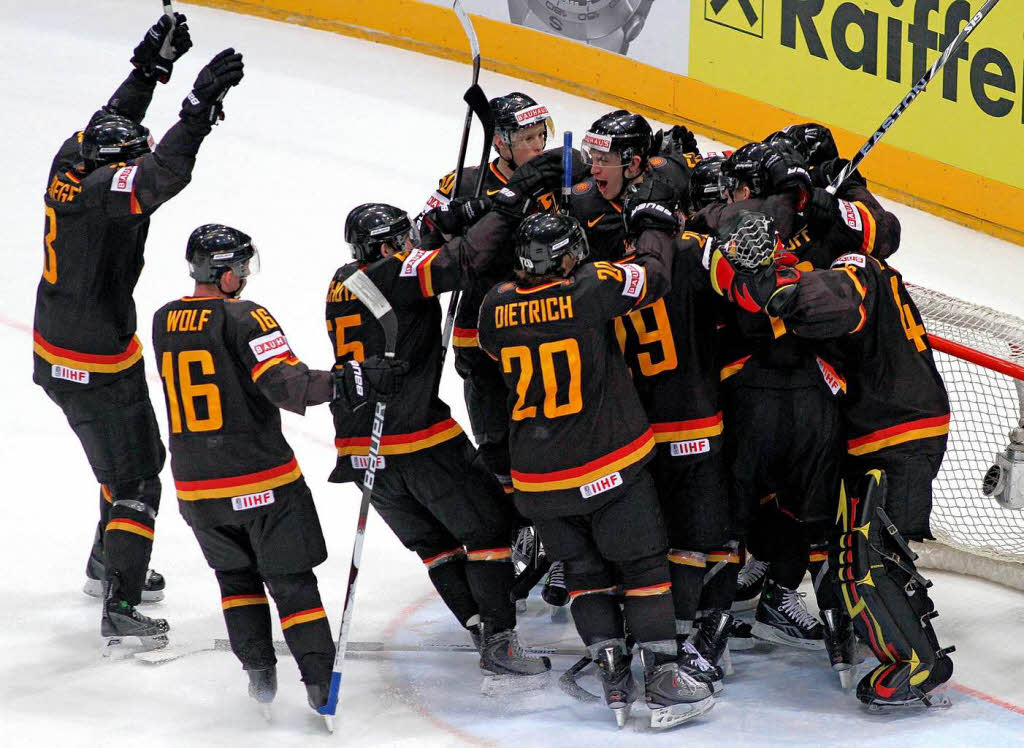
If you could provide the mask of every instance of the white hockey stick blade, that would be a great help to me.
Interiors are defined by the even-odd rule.
[[[459,20],[470,43],[471,54],[474,61],[474,65],[478,65],[480,54],[478,40],[472,23],[459,0],[453,0],[452,8]]]
[[[378,320],[393,310],[391,305],[372,281],[360,270],[355,271],[341,283],[355,294]]]

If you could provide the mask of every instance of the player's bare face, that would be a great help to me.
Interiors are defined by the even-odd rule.
[[[750,196],[750,188],[746,185],[741,185],[734,190],[726,190],[727,203],[737,202],[748,199]]]
[[[621,156],[618,152],[594,152],[592,154],[591,170],[597,187],[601,195],[607,200],[613,200],[621,193],[624,182],[624,168]]]
[[[542,121],[523,128],[512,134],[511,143],[512,160],[515,164],[522,165],[543,152],[546,145],[547,137],[546,123]]]

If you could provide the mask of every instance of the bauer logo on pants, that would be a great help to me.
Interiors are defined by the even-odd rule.
[[[242,511],[263,506],[269,505],[275,502],[275,499],[273,490],[268,490],[259,493],[233,497],[232,502],[233,509],[236,511]]]
[[[706,453],[710,451],[710,441],[705,437],[700,439],[672,442],[670,443],[670,454],[674,457],[680,457],[698,454]]]
[[[623,483],[620,472],[618,471],[602,477],[592,482],[580,487],[583,498],[590,498],[619,486]]]

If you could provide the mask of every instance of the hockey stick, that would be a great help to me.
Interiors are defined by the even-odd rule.
[[[480,55],[478,41],[471,20],[462,7],[460,0],[454,0],[452,7],[462,25],[470,44],[473,60],[473,83],[463,96],[468,106],[455,174],[455,183],[452,193],[453,198],[458,196],[461,184],[463,167],[472,121],[474,115],[479,119],[484,130],[482,154],[473,197],[478,198],[482,194],[486,168],[495,126],[488,99],[478,84],[480,65]],[[461,297],[461,290],[456,289],[451,293],[442,334],[441,367],[444,363],[454,327],[454,323]]]
[[[349,580],[344,605],[327,703],[316,711],[324,716],[328,730],[333,733],[333,718],[336,712],[342,674],[342,668],[347,648],[369,507],[383,431],[386,402],[378,400],[375,405],[368,455],[368,463],[364,475],[361,501],[351,560]],[[394,359],[397,343],[397,318],[391,306],[374,284],[361,270],[357,270],[342,282],[368,309],[383,327],[385,335],[385,358]]]
[[[596,703],[602,701],[602,698],[588,691],[578,684],[577,679],[593,661],[589,656],[585,655],[575,663],[559,678],[558,683],[559,688],[570,697],[583,703]]]
[[[347,643],[347,654],[358,654],[428,653],[433,652],[479,654],[478,649],[471,644],[453,643],[434,643],[406,644],[371,641],[352,641]],[[188,656],[208,652],[231,652],[231,647],[229,639],[216,638],[210,642],[189,646],[164,648],[135,654],[133,659],[146,664],[156,666],[167,664]],[[578,657],[581,653],[580,648],[564,647],[529,647],[525,649],[529,654],[536,655]],[[275,654],[287,656],[291,653],[286,643],[280,639],[273,642]]]
[[[171,0],[162,0],[164,14],[171,19],[171,31],[164,40],[159,55],[165,59],[170,59],[171,51],[171,43],[173,32],[176,22],[172,5]]]
[[[570,204],[572,183],[572,148],[573,136],[571,131],[564,131],[563,136],[563,159],[562,163],[563,171],[563,178],[560,209],[564,212],[568,214]]]
[[[924,91],[927,85],[996,4],[999,0],[988,0],[966,24],[931,67],[899,103],[826,189],[829,193],[834,195],[842,184],[867,156],[875,146],[920,93]]]

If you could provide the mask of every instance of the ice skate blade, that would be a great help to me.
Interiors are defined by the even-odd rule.
[[[550,683],[550,671],[531,675],[496,674],[484,672],[481,684],[481,693],[486,696],[498,696],[543,689]]]
[[[756,645],[756,639],[752,636],[750,637],[729,637],[727,644],[728,651],[743,651],[753,649]]]
[[[792,637],[781,632],[769,625],[761,622],[755,622],[752,628],[753,635],[762,640],[807,651],[825,651],[825,646],[824,640],[809,640]]]
[[[650,728],[659,730],[672,728],[697,717],[709,711],[714,705],[714,698],[709,696],[699,701],[687,703],[681,703],[663,707],[659,707],[655,705],[649,705],[651,710],[650,717]]]
[[[102,580],[95,580],[88,577],[83,586],[82,591],[89,596],[102,599],[103,595],[103,585]],[[144,589],[141,594],[141,602],[158,602],[163,600],[165,596],[165,590],[148,591]]]
[[[841,688],[844,690],[850,690],[856,685],[855,672],[855,667],[851,665],[839,665],[833,667],[839,678]]]
[[[515,601],[515,605],[517,614],[526,614],[528,606],[526,599],[520,599]]]
[[[730,612],[734,613],[739,612],[743,612],[755,609],[759,603],[760,595],[758,595],[748,600],[736,601],[730,606]]]
[[[944,692],[939,693],[931,692],[927,696],[929,703],[919,699],[896,703],[871,703],[866,705],[869,713],[876,714],[886,714],[902,712],[910,710],[941,709],[952,707],[952,702]]]
[[[333,734],[335,729],[334,719],[334,715],[322,715],[326,728],[329,733]]]
[[[273,717],[270,703],[257,703],[257,709],[264,720],[269,724],[273,722]]]
[[[734,669],[729,649],[727,646],[723,651],[719,661],[717,664],[722,669],[724,676],[730,676],[734,675]]]
[[[617,726],[620,730],[624,728],[630,716],[632,704],[628,703],[620,703],[611,707],[615,717]]]
[[[134,656],[136,654],[161,649],[168,645],[170,638],[165,634],[143,637],[135,636],[119,636],[103,637],[101,653],[104,658],[121,659]]]

